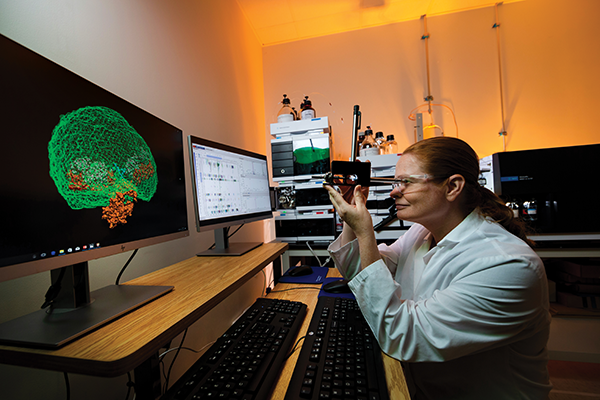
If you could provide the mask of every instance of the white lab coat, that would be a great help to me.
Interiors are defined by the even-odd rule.
[[[423,226],[416,224],[390,246],[380,244],[379,250],[383,258],[361,271],[357,240],[341,247],[338,239],[330,245],[329,250],[338,269],[347,279],[364,315],[384,352],[405,363],[405,373],[413,399],[546,399],[551,388],[547,368],[547,345],[550,320],[547,281],[542,261],[528,245],[496,223],[484,218],[475,210],[430,251],[431,235]]]

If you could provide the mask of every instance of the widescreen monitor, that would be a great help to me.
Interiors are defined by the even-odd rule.
[[[182,131],[174,126],[0,34],[0,82],[2,155],[0,159],[0,177],[2,220],[0,227],[0,282],[45,271],[76,265],[85,270],[79,276],[87,277],[87,261],[182,237],[189,235],[186,202]],[[61,346],[82,332],[61,333],[52,331],[56,325],[73,323],[80,311],[57,313],[42,310],[39,328],[28,326],[27,331],[40,331],[42,338],[30,338],[19,333],[13,321],[0,325],[0,342],[49,347]],[[116,314],[121,314],[163,293],[158,291],[145,300],[138,298]],[[123,295],[127,285],[118,285],[108,296],[112,298]],[[101,295],[83,293],[91,300],[92,307],[101,303]],[[33,292],[27,294],[39,298],[40,306],[44,301],[44,293]],[[83,328],[88,332],[96,326]]]
[[[240,255],[259,246],[263,242],[243,242],[229,243],[227,231],[229,227],[273,217],[267,161],[267,156],[189,135],[190,160],[194,190],[194,200],[197,229],[199,232],[211,230],[215,230],[215,247],[198,255]]]

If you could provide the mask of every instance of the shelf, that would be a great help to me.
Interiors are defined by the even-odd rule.
[[[541,248],[539,249],[534,249],[540,258],[575,258],[596,257],[600,257],[600,248]]]

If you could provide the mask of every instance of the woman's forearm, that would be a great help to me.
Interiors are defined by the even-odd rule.
[[[377,246],[377,242],[375,237],[374,230],[357,236],[358,240],[361,262],[361,270],[367,268],[368,266],[381,259],[381,255]]]

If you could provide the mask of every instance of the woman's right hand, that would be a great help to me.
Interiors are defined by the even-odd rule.
[[[373,233],[373,226],[370,214],[366,207],[366,203],[368,196],[368,187],[363,187],[359,185],[355,186],[344,186],[344,189],[340,188],[340,192],[336,191],[333,187],[327,185],[324,187],[328,190],[331,201],[341,219],[353,230],[356,235],[369,233]]]

